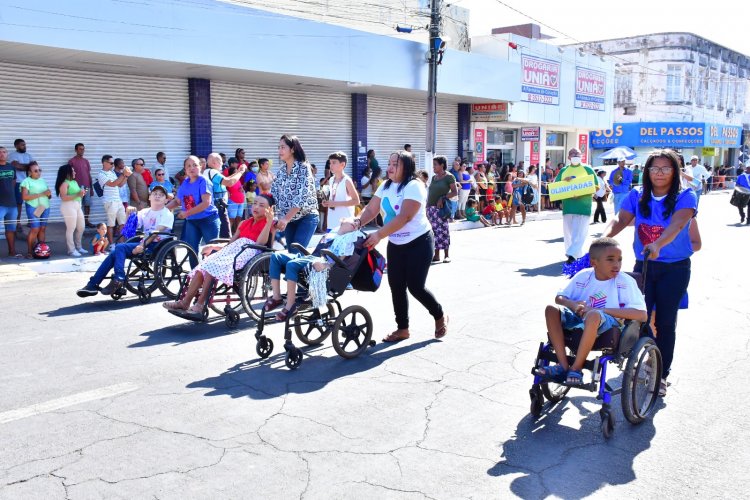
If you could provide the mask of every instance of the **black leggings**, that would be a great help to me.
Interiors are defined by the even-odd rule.
[[[594,221],[595,223],[599,222],[600,216],[603,223],[608,221],[607,220],[605,209],[603,205],[604,201],[604,198],[596,197],[595,200],[597,206],[594,215]]]
[[[426,280],[434,253],[434,240],[432,230],[411,242],[401,245],[397,245],[389,242],[387,247],[388,279],[398,329],[409,329],[408,300],[407,291],[423,305],[434,319],[438,320],[444,316],[442,308],[430,291],[425,288]]]

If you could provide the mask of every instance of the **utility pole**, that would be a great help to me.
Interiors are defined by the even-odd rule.
[[[429,69],[427,110],[426,117],[427,121],[426,126],[426,139],[425,150],[426,148],[425,167],[429,173],[431,171],[432,158],[436,153],[437,119],[437,73],[440,53],[444,46],[444,42],[440,39],[441,7],[442,0],[431,0],[431,16],[429,32]]]

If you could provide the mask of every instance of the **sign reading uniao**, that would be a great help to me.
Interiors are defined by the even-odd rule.
[[[560,75],[560,62],[522,55],[521,57],[522,75],[522,88],[521,101],[549,105],[559,105]]]
[[[605,111],[606,85],[606,73],[582,67],[576,67],[575,94],[575,106],[576,108],[600,111]]]
[[[578,177],[568,182],[561,181],[548,184],[550,200],[554,201],[593,194],[596,190],[595,180],[593,175],[585,175],[587,176]]]
[[[590,133],[592,148],[611,148],[619,146],[640,147],[668,147],[679,148],[716,147],[739,148],[742,134],[742,127],[698,122],[640,122],[636,123],[615,123],[612,129],[594,131]]]

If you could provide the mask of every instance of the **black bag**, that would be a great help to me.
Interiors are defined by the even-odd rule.
[[[521,198],[521,201],[525,204],[531,204],[533,201],[534,197],[534,193],[533,189],[530,185],[526,185],[523,190]]]
[[[93,188],[98,197],[103,197],[104,191],[103,192],[103,188],[100,184],[98,179],[93,184]]]
[[[367,250],[367,256],[363,260],[352,278],[351,283],[352,287],[356,290],[363,291],[376,291],[380,286],[386,266],[386,259],[374,248]]]
[[[446,220],[450,218],[451,214],[451,210],[448,198],[444,196],[441,198],[442,202],[442,208],[438,208],[438,214],[441,219]]]

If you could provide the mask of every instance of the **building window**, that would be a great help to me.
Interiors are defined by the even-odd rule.
[[[737,91],[735,109],[736,113],[743,113],[745,108],[746,93],[747,87],[747,83],[744,79],[737,82]]]
[[[715,78],[709,76],[708,83],[708,100],[707,107],[711,109],[716,106],[717,98],[717,82]]]
[[[494,145],[504,145],[513,146],[515,139],[514,130],[510,130],[491,127],[488,127],[487,132],[487,143]]]
[[[682,97],[683,89],[681,72],[682,68],[681,65],[668,64],[667,69],[666,101],[671,102],[682,101]]]
[[[728,82],[726,78],[722,78],[720,83],[719,98],[717,109],[722,110],[727,106],[728,98]]]
[[[615,106],[624,106],[633,103],[632,94],[632,86],[633,76],[632,72],[627,72],[625,73],[619,73],[616,75],[615,88]]]

